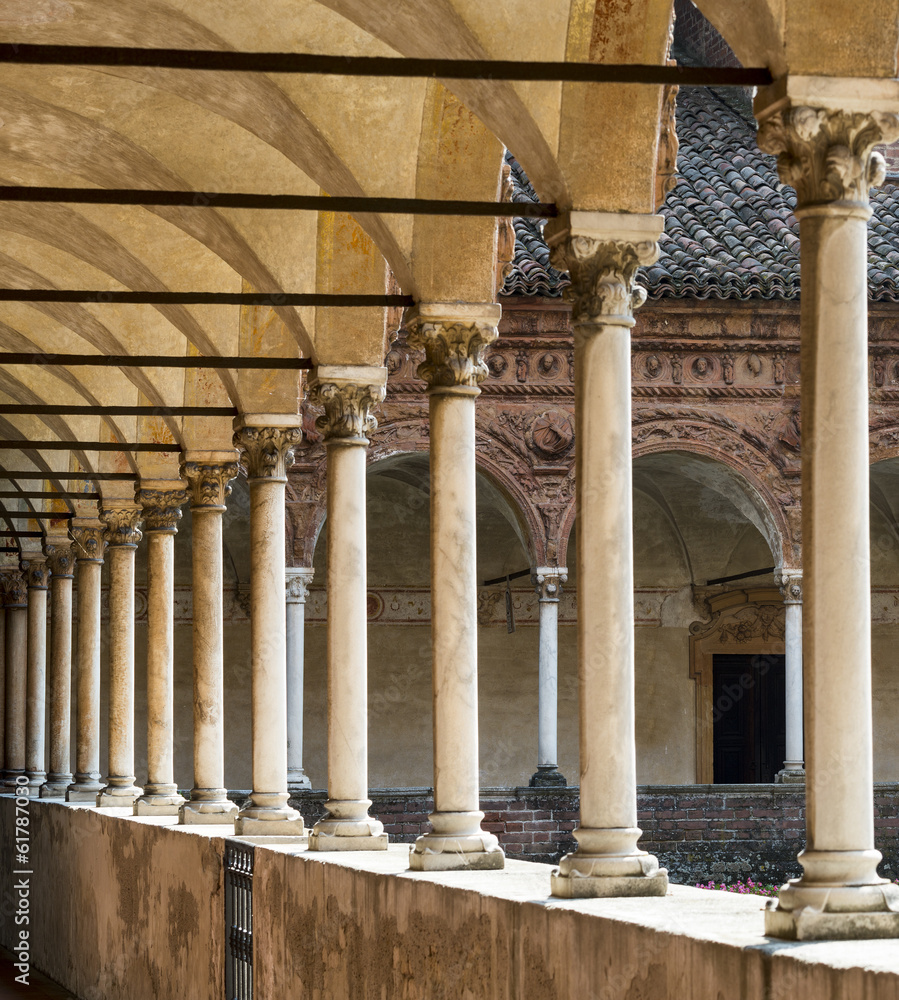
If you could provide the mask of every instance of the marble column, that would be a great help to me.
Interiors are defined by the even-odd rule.
[[[70,739],[71,717],[72,621],[72,592],[74,557],[71,544],[67,541],[54,540],[44,546],[50,571],[50,653],[48,687],[49,711],[49,773],[39,792],[41,797],[64,797],[67,789],[72,780]]]
[[[77,605],[77,632],[75,656],[76,718],[75,775],[66,792],[66,801],[96,803],[97,796],[104,788],[100,773],[100,670],[101,648],[101,576],[105,544],[102,525],[93,523],[73,525],[70,530],[75,558]]]
[[[45,758],[46,730],[46,650],[47,594],[50,570],[43,553],[28,552],[22,554],[22,563],[28,586],[27,639],[27,676],[25,742],[25,773],[28,779],[26,794],[37,798],[41,785],[46,781]]]
[[[179,809],[180,822],[186,824],[232,824],[237,813],[237,805],[228,799],[224,778],[224,681],[223,552],[222,525],[226,497],[232,492],[228,483],[238,475],[238,466],[233,451],[217,456],[207,456],[202,460],[188,460],[182,464],[181,475],[188,482],[192,520],[192,577],[193,583],[194,781],[189,800]]]
[[[303,837],[306,833],[301,815],[288,805],[287,772],[286,650],[285,569],[285,492],[288,469],[293,460],[293,446],[302,438],[298,424],[289,424],[283,415],[244,415],[236,420],[234,444],[242,453],[247,466],[250,491],[251,615],[253,789],[250,798],[235,818],[236,835],[281,835]]]
[[[136,500],[142,508],[143,531],[147,538],[147,749],[148,777],[141,796],[134,801],[134,815],[176,815],[184,801],[174,780],[174,543],[182,505],[187,499],[186,491],[169,486],[164,488],[142,487],[136,492]]]
[[[538,567],[532,575],[539,602],[538,703],[538,766],[529,783],[531,787],[550,787],[567,786],[567,781],[558,769],[557,725],[558,711],[558,612],[562,586],[567,580],[567,569],[557,567]]]
[[[388,838],[381,822],[369,816],[368,777],[366,470],[367,437],[378,425],[371,411],[384,399],[386,372],[385,368],[337,366],[318,366],[310,382],[310,400],[326,410],[316,425],[322,432],[327,452],[328,610],[328,798],[324,817],[314,825],[309,844],[310,850],[386,850]]]
[[[899,115],[875,109],[896,106],[890,81],[818,80],[810,90],[805,78],[787,79],[757,97],[758,143],[765,152],[777,153],[780,178],[796,190],[802,277],[801,328],[803,612],[804,688],[806,735],[806,847],[799,855],[803,876],[788,883],[766,911],[765,934],[793,939],[899,936],[899,887],[877,875],[881,854],[874,848],[868,429],[867,223],[871,215],[868,190],[885,178],[885,164],[873,145],[899,139]],[[841,95],[851,111],[838,106]]]
[[[634,311],[647,297],[636,281],[638,268],[658,258],[657,240],[664,224],[659,216],[571,212],[546,227],[555,264],[570,271],[575,360],[578,621],[580,760],[580,824],[574,833],[579,849],[563,858],[552,877],[552,894],[563,897],[665,895],[668,883],[667,874],[655,858],[638,848],[636,783],[631,410],[631,333]]]
[[[5,765],[3,785],[8,788],[19,788],[17,778],[25,776],[26,694],[27,688],[27,584],[23,573],[16,568],[3,571],[3,581],[6,610],[5,645]]]
[[[785,759],[783,768],[777,773],[775,780],[779,783],[805,783],[803,733],[803,668],[802,645],[802,571],[783,569],[779,575],[779,586],[784,596],[785,614]]]
[[[313,568],[295,567],[286,567],[286,646],[287,668],[287,742],[288,790],[291,794],[312,788],[310,780],[305,773],[303,765],[304,658],[305,605],[314,573]]]
[[[134,564],[136,547],[142,536],[138,526],[141,520],[141,510],[136,504],[105,507],[100,511],[100,518],[106,526],[107,557],[109,565],[108,629],[109,633],[109,737],[108,770],[105,786],[97,797],[97,805],[103,807],[126,807],[133,810],[133,803],[143,792],[136,784],[134,760],[135,729],[134,710],[134,645],[135,639]]]
[[[487,372],[482,351],[496,339],[501,307],[494,304],[420,304],[407,313],[408,343],[414,348],[425,348],[425,360],[417,372],[428,384],[430,428],[432,659],[435,811],[430,816],[432,831],[418,838],[410,854],[410,867],[415,870],[503,868],[505,857],[494,835],[482,829],[479,790],[477,647],[475,402]]]

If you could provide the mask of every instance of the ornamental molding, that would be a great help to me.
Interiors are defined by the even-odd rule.
[[[44,548],[52,578],[71,578],[73,574],[75,555],[72,544],[47,544]]]
[[[180,475],[189,485],[184,497],[189,498],[191,510],[216,510],[223,511],[226,507],[225,501],[231,492],[230,482],[238,476],[239,468],[237,461],[213,462],[205,462],[187,461],[180,464]]]
[[[134,546],[141,540],[142,534],[139,528],[143,515],[139,506],[128,507],[102,508],[99,513],[99,517],[105,526],[104,539],[109,546]]]
[[[355,441],[367,445],[369,435],[377,429],[378,422],[372,411],[385,399],[385,386],[381,384],[356,384],[351,382],[316,380],[309,384],[309,403],[323,407],[325,412],[315,420],[315,426],[325,441]]]
[[[756,642],[769,643],[782,643],[785,636],[784,604],[767,601],[755,602],[751,601],[740,605],[715,612],[708,622],[695,622],[688,627],[691,637],[698,639],[710,639],[719,645],[737,646],[750,645]]]
[[[483,351],[498,338],[497,326],[491,322],[438,321],[426,320],[419,316],[409,320],[407,344],[412,348],[425,349],[425,360],[417,367],[417,373],[430,389],[468,387],[476,390],[489,373]]]
[[[102,563],[105,543],[103,526],[73,526],[70,530],[73,540],[73,551],[77,562],[93,562]]]
[[[188,492],[183,489],[139,489],[136,493],[135,499],[142,506],[144,526],[146,531],[154,531],[175,533],[177,529],[177,523],[182,517],[181,507],[188,500]]]
[[[874,150],[875,145],[894,142],[899,136],[899,115],[885,112],[860,112],[804,106],[794,106],[776,112],[760,121],[757,142],[762,151],[778,155],[778,174],[782,181],[796,189],[798,209],[836,202],[850,202],[868,205],[870,189],[883,183],[887,171],[883,156]]]
[[[632,325],[634,312],[647,300],[647,290],[635,282],[638,268],[654,263],[660,254],[656,241],[633,242],[620,240],[608,241],[584,235],[574,235],[553,243],[550,249],[551,264],[559,270],[567,270],[571,277],[571,284],[563,294],[572,304],[572,326],[601,325],[614,320]]]
[[[23,607],[27,605],[27,584],[24,573],[20,569],[11,567],[4,567],[0,572],[0,590],[2,594],[4,606],[8,608]]]
[[[283,427],[244,426],[235,431],[233,438],[234,447],[240,450],[246,463],[249,480],[260,479],[275,481],[287,481],[287,470],[293,462],[295,449],[302,439],[302,430],[297,426]]]
[[[21,559],[22,569],[26,579],[28,589],[46,590],[49,584],[50,568],[44,554],[23,553]]]

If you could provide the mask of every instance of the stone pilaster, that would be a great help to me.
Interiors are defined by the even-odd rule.
[[[63,797],[72,780],[70,736],[72,635],[72,589],[75,557],[70,541],[54,538],[44,549],[50,571],[50,657],[48,686],[49,708],[49,773],[39,792],[41,797]]]
[[[644,302],[647,294],[636,282],[638,269],[655,261],[663,220],[656,216],[572,212],[551,222],[546,230],[555,266],[569,269],[575,348],[576,482],[579,521],[577,542],[579,710],[580,714],[580,824],[574,835],[579,844],[577,851],[564,857],[552,878],[552,893],[562,897],[665,895],[668,875],[654,857],[638,848],[636,784],[631,423],[631,361],[630,338],[634,310]]]
[[[9,567],[2,570],[2,582],[5,611],[5,714],[4,737],[5,745],[3,786],[10,788],[18,788],[17,779],[25,780],[25,747],[27,680],[27,583],[21,569]]]
[[[848,80],[785,78],[756,97],[760,148],[777,155],[780,177],[796,189],[801,246],[802,498],[803,575],[802,648],[804,657],[807,845],[798,857],[804,874],[784,887],[766,912],[766,934],[799,939],[899,936],[899,888],[876,874],[881,855],[874,847],[868,448],[867,222],[871,214],[867,191],[884,178],[884,162],[873,146],[899,138],[899,121],[894,100],[884,101],[884,87],[893,94],[895,82]]]
[[[194,708],[193,722],[194,780],[189,801],[183,804],[179,812],[180,822],[187,824],[232,824],[238,807],[228,799],[224,779],[224,682],[223,561],[222,522],[231,488],[229,483],[239,475],[235,452],[224,452],[220,454],[189,455],[181,467],[181,475],[188,482],[192,523],[192,564],[194,599],[193,642]]]
[[[305,606],[315,571],[311,568],[301,567],[286,567],[286,639],[287,661],[287,741],[288,791],[292,794],[311,788],[311,781],[304,771],[303,760],[304,664],[304,648]]]
[[[378,426],[372,410],[384,399],[387,368],[344,366],[318,366],[310,380],[310,401],[325,408],[315,424],[324,437],[327,454],[328,566],[328,798],[325,815],[314,827],[309,840],[310,850],[382,850],[388,846],[382,823],[368,815],[368,762],[366,497],[366,455],[369,435]]]
[[[558,770],[557,741],[558,694],[558,612],[562,586],[567,580],[567,569],[557,567],[538,567],[532,576],[539,603],[538,684],[538,766],[529,783],[531,787],[555,787],[568,785],[566,779]]]
[[[139,815],[176,815],[183,801],[174,780],[174,542],[182,506],[187,500],[187,492],[177,482],[151,487],[143,485],[136,491],[135,500],[141,507],[148,548],[147,557],[147,748],[148,776],[142,795],[134,802],[134,814]]]
[[[76,682],[76,739],[74,780],[65,793],[67,801],[96,803],[97,797],[104,787],[100,775],[100,668],[101,646],[101,575],[105,544],[102,525],[96,524],[75,524],[70,528],[75,559],[78,622],[75,660]]]
[[[138,526],[142,518],[141,508],[133,503],[101,508],[99,519],[103,522],[109,568],[109,757],[106,785],[97,797],[97,806],[133,808],[133,803],[142,793],[134,773],[135,722],[134,717],[134,644],[135,640],[134,607],[134,564],[136,546],[143,536]]]
[[[430,816],[432,831],[418,838],[409,857],[413,870],[501,868],[505,859],[496,837],[482,829],[483,814],[479,804],[479,756],[478,752],[475,402],[481,381],[489,374],[482,353],[496,339],[501,307],[493,304],[422,304],[415,307],[406,317],[409,346],[425,349],[425,360],[417,372],[428,384],[430,418],[432,643],[434,698],[434,772],[435,812]]]
[[[25,771],[28,781],[26,794],[37,797],[41,786],[46,781],[45,757],[46,667],[46,640],[47,596],[50,572],[44,553],[29,552],[22,555],[22,567],[26,578],[28,591],[27,634],[27,671],[25,749]]]
[[[253,789],[249,800],[234,820],[237,835],[306,835],[301,815],[288,805],[287,770],[286,648],[285,569],[285,491],[288,469],[293,460],[293,448],[301,439],[298,416],[295,423],[283,415],[244,415],[235,421],[234,446],[240,450],[247,467],[250,491],[251,585],[250,599],[252,690]]]

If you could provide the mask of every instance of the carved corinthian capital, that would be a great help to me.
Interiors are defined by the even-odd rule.
[[[72,577],[75,557],[71,544],[63,544],[53,543],[45,545],[44,550],[51,573],[54,578],[64,577]]]
[[[233,435],[233,445],[243,453],[247,466],[249,479],[287,480],[287,470],[293,462],[293,448],[301,441],[302,433],[299,427],[242,426]]]
[[[757,140],[762,151],[778,155],[778,170],[781,180],[796,190],[798,208],[840,201],[867,204],[870,188],[880,185],[885,177],[885,162],[880,153],[874,151],[874,145],[893,142],[899,135],[899,115],[893,113],[848,111],[802,106],[793,106],[774,112],[760,121]]]
[[[21,560],[22,567],[27,583],[28,589],[47,589],[50,575],[50,568],[43,553],[23,553]]]
[[[238,476],[238,465],[236,461],[216,462],[206,462],[186,461],[180,465],[180,476],[188,482],[188,493],[192,510],[225,510],[225,501],[231,492],[230,482]]]
[[[24,607],[27,602],[27,584],[23,573],[18,568],[8,567],[0,570],[0,591],[2,591],[3,603],[5,607]]]
[[[353,441],[367,443],[368,436],[378,427],[372,410],[383,401],[385,395],[386,369],[379,368],[332,366],[320,366],[309,381],[309,399],[312,404],[324,407],[325,414],[316,420],[316,426],[323,434],[324,440]]]
[[[167,532],[173,533],[177,531],[177,523],[182,517],[181,506],[187,501],[188,495],[187,491],[178,489],[164,489],[143,488],[136,490],[135,501],[141,505],[145,530]]]
[[[497,324],[502,311],[496,306],[479,307],[480,316],[462,306],[459,316],[431,314],[424,305],[411,311],[406,320],[409,347],[425,350],[426,359],[417,369],[420,378],[427,382],[429,389],[463,387],[476,389],[489,373],[483,357],[484,349],[495,341],[498,335]]]
[[[291,604],[305,604],[313,578],[314,572],[312,568],[304,568],[286,567],[286,603]]]
[[[102,562],[105,542],[104,535],[104,529],[100,526],[89,525],[85,526],[74,526],[69,530],[74,539],[73,550],[78,562]]]
[[[132,507],[118,507],[100,509],[99,517],[106,527],[103,536],[109,546],[135,545],[142,539],[142,534],[138,527],[142,519],[142,511],[138,506]]]

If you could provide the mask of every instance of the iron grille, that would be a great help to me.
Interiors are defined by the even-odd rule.
[[[225,972],[226,1000],[253,1000],[252,887],[254,860],[254,846],[236,841],[225,840],[225,913],[226,955]]]

